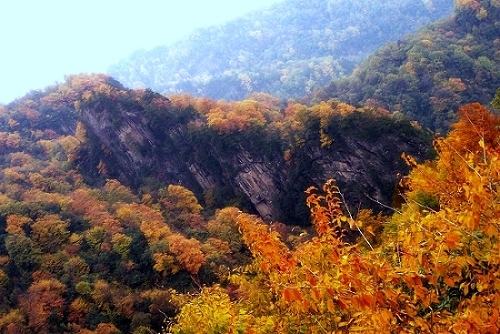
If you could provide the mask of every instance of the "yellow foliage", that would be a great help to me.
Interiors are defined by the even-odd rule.
[[[46,215],[39,218],[31,225],[32,233],[31,231],[32,240],[38,243],[42,249],[48,252],[52,252],[56,251],[66,242],[70,235],[68,228],[69,226],[69,222],[61,219],[58,215],[54,214]]]
[[[26,235],[23,229],[24,225],[32,223],[32,219],[28,217],[12,214],[7,217],[6,226],[5,231],[10,234]]]
[[[166,193],[163,197],[163,202],[167,210],[177,210],[182,212],[193,213],[201,213],[202,208],[193,192],[182,186],[178,185],[169,185]]]
[[[343,215],[340,191],[331,180],[326,183],[321,192],[313,188],[308,190],[308,203],[317,235],[294,250],[289,250],[269,228],[254,217],[239,213],[235,219],[254,258],[254,262],[238,273],[231,274],[231,283],[238,287],[236,298],[229,298],[230,291],[219,288],[204,289],[201,295],[182,307],[174,333],[231,333],[236,332],[259,333],[256,323],[267,326],[265,332],[286,333],[338,333],[342,332],[385,333],[418,332],[499,333],[500,277],[500,120],[478,104],[470,104],[459,109],[460,120],[448,136],[435,141],[439,157],[434,161],[420,164],[406,156],[414,169],[409,177],[409,190],[404,196],[405,202],[400,211],[394,214],[376,248],[363,247],[359,244],[345,244],[344,235],[353,233],[351,229],[368,232],[380,218],[375,219],[368,212],[359,214],[356,220]]]
[[[114,179],[107,179],[103,189],[107,202],[135,202],[139,200],[132,192],[129,188],[122,185],[118,180]]]
[[[228,295],[223,289],[218,286],[214,286],[209,288],[204,288],[199,296],[186,304],[182,309],[178,317],[178,323],[170,329],[172,333],[197,334],[236,333],[270,333],[273,323],[262,318],[258,323],[252,323],[253,316],[243,309],[235,310]]]
[[[173,274],[177,273],[179,271],[179,267],[175,264],[175,260],[173,256],[168,254],[162,253],[154,253],[153,255],[153,259],[155,263],[153,267],[153,269],[165,275],[172,273]]]
[[[63,136],[65,137],[61,137],[58,141],[59,143],[63,148],[65,152],[69,162],[76,160],[78,158],[79,148],[81,143],[76,137],[72,136]]]
[[[221,133],[241,131],[247,129],[253,125],[264,125],[267,121],[263,113],[270,115],[269,110],[269,106],[253,100],[244,100],[239,102],[233,102],[229,105],[223,102],[219,102],[215,105],[211,104],[212,107],[207,114],[207,124]]]
[[[121,233],[119,233],[112,236],[111,242],[113,245],[113,251],[117,252],[119,254],[123,257],[127,257],[130,252],[130,246],[132,242],[132,237],[126,235]]]
[[[22,173],[13,168],[7,168],[3,170],[4,177],[7,182],[16,182],[25,180],[26,176]]]

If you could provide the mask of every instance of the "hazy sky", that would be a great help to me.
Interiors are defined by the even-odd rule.
[[[42,89],[56,82],[62,82],[65,74],[105,72],[108,67],[141,48],[150,49],[156,46],[170,43],[187,35],[194,29],[224,22],[241,16],[250,11],[267,7],[282,0],[129,0],[0,0],[0,103],[8,103],[34,89]]]

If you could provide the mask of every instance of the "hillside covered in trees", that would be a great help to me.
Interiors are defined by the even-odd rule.
[[[315,92],[312,101],[319,101],[330,98],[337,98],[347,103],[381,107],[393,113],[401,111],[408,119],[417,120],[423,125],[437,131],[446,132],[450,123],[456,120],[456,111],[462,103],[479,102],[486,105],[491,101],[500,82],[500,3],[496,1],[463,0],[457,2],[456,10],[451,19],[435,23],[421,30],[417,33],[380,48],[355,70],[351,77],[334,82]]]
[[[397,173],[409,170],[398,156],[405,150],[423,158],[429,155],[430,135],[406,121],[394,119],[383,110],[358,108],[332,100],[309,108],[299,104],[282,106],[276,98],[261,94],[252,100],[230,103],[182,95],[168,98],[148,90],[129,90],[106,75],[69,76],[66,83],[30,94],[0,109],[0,148],[2,152],[0,179],[0,330],[7,333],[38,332],[106,333],[116,331],[142,333],[161,330],[201,286],[228,283],[228,273],[251,262],[251,255],[238,230],[237,221],[242,217],[252,220],[261,219],[241,211],[258,213],[265,219],[273,218],[272,228],[281,232],[291,246],[307,236],[308,217],[304,191],[312,184],[320,184],[334,175],[347,188],[346,197],[360,205],[376,201],[390,204]],[[276,221],[279,211],[283,221],[296,226],[288,226]]]
[[[111,67],[108,73],[130,88],[150,88],[163,94],[186,93],[215,99],[240,100],[253,93],[260,92],[271,94],[281,99],[302,96],[331,81],[349,75],[355,67],[371,53],[389,41],[395,41],[429,23],[450,15],[453,7],[453,0],[421,0],[377,1],[355,0],[346,1],[332,0],[315,0],[311,1],[287,0],[272,6],[268,10],[251,13],[247,16],[225,24],[198,30],[188,38],[171,45],[159,46],[155,49],[138,51],[130,57]]]
[[[172,333],[294,333],[496,333],[500,332],[499,309],[500,298],[499,271],[499,186],[500,118],[477,103],[460,107],[459,119],[448,136],[435,141],[438,159],[421,164],[416,163],[410,156],[406,159],[413,169],[407,181],[411,190],[404,194],[405,204],[390,217],[380,219],[360,214],[354,218],[343,206],[341,191],[332,179],[320,189],[310,187],[307,200],[317,235],[296,247],[287,246],[277,232],[269,231],[266,225],[243,216],[238,217],[237,223],[254,260],[242,270],[232,274],[228,287],[217,285],[203,288],[200,294],[183,306],[172,329]],[[364,231],[357,243],[346,242],[351,230]],[[383,232],[374,236],[373,229],[377,223],[383,225]],[[500,91],[495,105],[500,102]]]
[[[462,106],[459,112],[460,120],[446,138],[435,138],[436,160],[428,153],[430,135],[415,125],[375,108],[358,108],[333,100],[310,107],[294,103],[282,107],[278,100],[264,94],[235,104],[182,95],[168,98],[148,90],[128,90],[107,75],[69,76],[66,83],[33,93],[0,109],[1,186],[0,191],[0,331],[7,333],[241,333],[349,331],[378,332],[391,331],[454,332],[497,333],[500,290],[498,283],[498,165],[500,119],[478,103]],[[355,161],[338,159],[355,142],[372,154],[369,158],[381,157],[389,175],[400,155],[412,171],[409,177],[381,182],[395,195],[389,203],[381,188],[362,189],[360,193],[378,205],[378,210],[369,210],[351,194],[336,185],[363,178],[367,171],[354,172]],[[253,203],[251,194],[232,189],[231,176],[238,183],[260,183],[271,192],[280,178],[295,177],[282,194],[290,212],[304,204],[314,229],[294,218],[295,225],[286,225],[278,221],[266,222],[246,210],[262,211],[267,196]],[[273,178],[267,167],[276,151],[282,155],[284,169],[309,164],[311,179],[301,179],[301,169]],[[188,187],[196,181],[199,187],[218,184],[209,176],[225,175],[226,188],[203,192],[201,199]],[[336,167],[328,172],[313,163],[322,159]],[[492,105],[500,107],[500,91]],[[408,152],[412,150],[421,158],[420,163]],[[383,212],[384,207],[393,207],[394,213]],[[384,169],[370,172],[380,176]],[[322,181],[324,186],[308,187]],[[338,183],[325,178],[336,176]]]
[[[182,94],[162,95],[150,89],[128,89],[108,75],[69,75],[65,82],[29,94],[0,108],[0,333],[174,333],[178,334],[231,333],[500,333],[500,205],[500,85],[497,81],[498,1],[459,0],[452,20],[430,26],[421,32],[428,39],[410,37],[380,50],[350,78],[318,91],[299,104],[300,99],[286,103],[270,94],[256,93],[235,102]],[[411,77],[420,109],[389,103]],[[405,114],[429,127],[451,129],[445,136],[434,133],[405,118]],[[441,65],[434,57],[440,52],[447,57]],[[383,80],[402,79],[390,87]],[[419,58],[406,60],[412,49]],[[371,89],[383,89],[374,98]],[[491,65],[488,71],[478,65]]]

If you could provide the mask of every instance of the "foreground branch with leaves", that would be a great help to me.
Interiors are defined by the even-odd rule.
[[[404,157],[413,167],[404,206],[385,222],[384,230],[376,245],[372,245],[361,235],[356,243],[347,243],[346,235],[363,232],[363,222],[342,213],[342,195],[332,179],[321,190],[309,188],[307,201],[317,233],[315,237],[293,249],[281,241],[277,233],[273,232],[256,217],[240,213],[237,219],[243,238],[253,255],[253,262],[243,269],[232,273],[228,287],[214,286],[204,288],[201,293],[183,306],[177,318],[177,324],[170,329],[174,333],[343,333],[352,332],[375,333],[499,333],[500,278],[500,205],[499,188],[500,162],[500,119],[478,104],[469,104],[459,110],[460,119],[448,136],[435,141],[438,159],[418,165],[411,157]]]

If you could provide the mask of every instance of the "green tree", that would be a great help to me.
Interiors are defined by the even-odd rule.
[[[491,104],[495,109],[500,110],[500,87],[497,91],[495,96]]]
[[[7,251],[10,258],[19,270],[23,273],[29,274],[37,268],[40,262],[41,251],[39,247],[29,238],[25,236],[21,235],[8,235],[5,240],[5,246]]]

